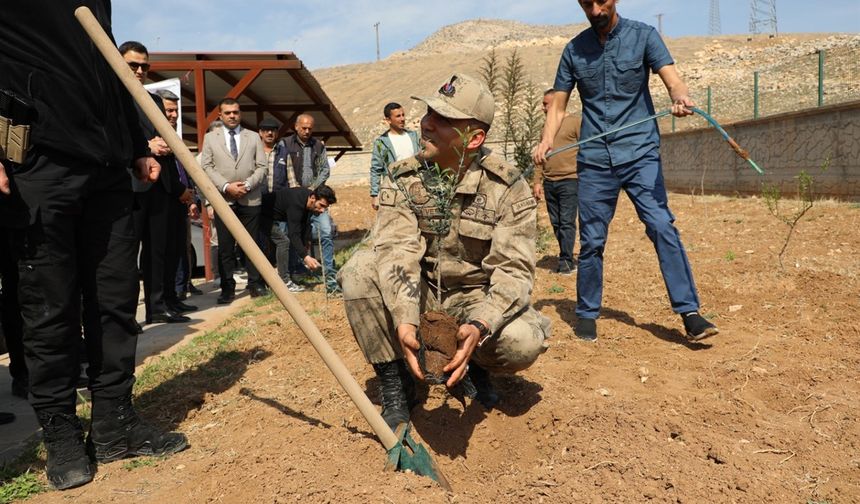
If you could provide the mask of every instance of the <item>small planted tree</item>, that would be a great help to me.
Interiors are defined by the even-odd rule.
[[[514,49],[506,61],[502,71],[501,96],[502,119],[504,128],[503,135],[503,151],[506,158],[513,154],[513,149],[517,139],[520,119],[520,107],[526,84],[526,78],[522,61],[516,49]]]
[[[514,163],[521,171],[524,178],[530,179],[534,170],[534,166],[531,153],[539,141],[543,125],[543,114],[540,108],[542,100],[542,94],[539,88],[531,81],[526,81],[524,89],[518,123],[515,134],[514,155]]]
[[[814,206],[814,178],[802,169],[797,178],[796,188],[797,206],[792,210],[786,211],[780,188],[773,184],[765,184],[762,189],[762,197],[769,212],[788,227],[788,231],[778,255],[778,260],[781,268],[784,270],[783,257],[797,225],[807,212]],[[827,158],[822,166],[822,171],[826,170],[830,163],[830,158]]]
[[[487,85],[492,90],[501,114],[501,130],[502,152],[504,157],[512,161],[521,171],[526,178],[530,177],[534,168],[531,158],[531,151],[539,140],[543,121],[543,115],[540,107],[542,96],[541,91],[527,76],[520,54],[515,50],[501,63],[494,48],[488,56],[484,57],[479,73]]]
[[[494,97],[498,97],[499,91],[499,83],[501,71],[499,60],[498,60],[495,47],[493,47],[488,55],[482,58],[482,65],[479,70],[479,74],[483,80],[484,80]]]

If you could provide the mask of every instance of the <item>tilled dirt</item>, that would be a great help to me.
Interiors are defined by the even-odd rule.
[[[698,345],[684,341],[678,316],[671,312],[653,249],[630,204],[622,196],[606,249],[605,296],[598,341],[592,345],[572,337],[576,277],[555,275],[554,240],[540,256],[533,302],[554,323],[551,347],[526,373],[494,379],[503,399],[498,409],[487,411],[475,401],[463,408],[436,386],[429,390],[426,402],[413,413],[415,432],[433,454],[456,492],[448,495],[427,479],[404,473],[383,473],[384,451],[356,409],[284,311],[274,303],[230,322],[248,334],[222,355],[175,377],[187,387],[159,394],[160,387],[144,394],[145,413],[161,426],[178,428],[189,435],[191,448],[170,458],[134,466],[121,462],[101,466],[95,482],[79,489],[38,495],[32,502],[226,502],[401,503],[616,502],[860,502],[860,424],[856,399],[860,394],[860,329],[858,325],[860,206],[820,201],[798,225],[781,269],[776,258],[788,229],[768,214],[762,200],[673,194],[670,199],[694,270],[705,314],[718,325],[722,333]],[[376,381],[351,336],[341,302],[311,291],[297,296],[374,401]],[[341,232],[361,235],[370,223],[366,188],[342,189],[333,213]]]

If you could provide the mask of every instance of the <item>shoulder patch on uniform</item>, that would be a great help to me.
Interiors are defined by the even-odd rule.
[[[394,206],[396,201],[397,193],[396,189],[390,188],[381,188],[379,194],[379,204],[385,206]]]
[[[424,205],[429,201],[431,197],[424,186],[423,182],[419,181],[415,181],[409,186],[407,190],[412,203],[416,205]]]
[[[409,173],[415,172],[420,168],[420,163],[413,157],[412,157],[391,164],[389,169],[392,177],[397,178],[401,177]]]
[[[513,184],[521,175],[521,171],[517,168],[500,157],[493,154],[491,154],[482,159],[480,164],[487,170],[501,178],[509,186]]]
[[[517,214],[523,211],[529,210],[537,206],[537,200],[533,197],[529,197],[519,201],[512,204],[512,211]]]

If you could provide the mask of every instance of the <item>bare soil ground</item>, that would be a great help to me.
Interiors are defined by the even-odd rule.
[[[705,314],[720,326],[721,334],[699,345],[685,342],[678,317],[671,313],[653,249],[627,200],[622,196],[606,250],[605,298],[598,343],[589,345],[572,337],[575,278],[555,276],[554,239],[540,256],[533,303],[555,322],[550,350],[526,373],[495,379],[503,398],[500,408],[489,412],[474,402],[464,409],[437,387],[429,390],[426,402],[413,413],[415,433],[431,451],[456,491],[447,495],[430,480],[405,473],[383,473],[384,452],[367,425],[284,310],[274,302],[230,320],[227,328],[244,328],[247,334],[214,358],[141,395],[145,412],[162,426],[187,432],[192,447],[168,459],[132,464],[119,462],[99,467],[96,482],[79,489],[41,494],[32,503],[177,502],[312,502],[316,503],[687,502],[860,503],[860,426],[856,399],[860,394],[860,329],[858,325],[860,206],[819,201],[800,223],[786,254],[786,270],[775,259],[787,229],[767,213],[762,200],[672,194],[671,203],[695,272]],[[297,296],[358,380],[375,400],[375,382],[350,333],[341,302],[311,291]],[[333,213],[341,231],[361,235],[372,219],[364,187],[342,189]]]

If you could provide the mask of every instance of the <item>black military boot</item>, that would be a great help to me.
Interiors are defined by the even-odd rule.
[[[497,405],[500,400],[498,393],[495,390],[490,380],[490,373],[473,361],[469,361],[468,376],[474,386],[476,393],[476,398],[485,408],[490,409]]]
[[[410,419],[409,410],[417,404],[414,382],[403,360],[399,359],[395,361],[372,365],[379,379],[379,392],[383,408],[381,415],[393,432],[400,423],[408,423]]]
[[[37,418],[43,430],[43,439],[47,453],[46,471],[49,482],[58,490],[62,490],[77,487],[92,481],[95,470],[86,451],[82,426],[76,415],[72,414],[37,412]]]
[[[398,372],[401,378],[407,402],[407,406],[410,411],[421,403],[417,396],[417,393],[415,379],[409,370],[405,360],[400,359],[395,361],[398,367]]]
[[[139,418],[132,405],[131,396],[128,395],[117,399],[109,400],[94,397],[93,404],[91,429],[87,442],[98,462],[104,463],[134,456],[167,456],[185,449],[189,445],[184,434],[173,432],[162,432],[144,422]]]

